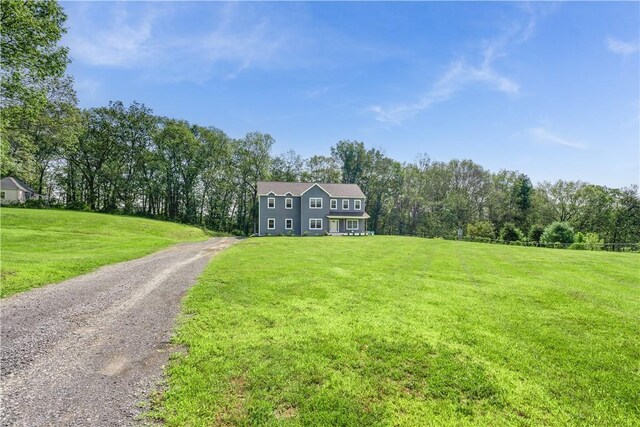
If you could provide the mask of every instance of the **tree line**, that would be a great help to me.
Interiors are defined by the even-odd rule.
[[[640,242],[640,202],[637,186],[610,188],[578,181],[543,182],[534,185],[523,172],[504,170],[493,172],[468,159],[440,162],[421,153],[414,162],[399,162],[360,141],[345,140],[337,142],[328,152],[305,158],[293,151],[275,155],[272,151],[274,140],[268,133],[250,132],[240,139],[228,137],[221,129],[155,115],[149,107],[137,102],[127,105],[117,101],[99,108],[79,109],[71,77],[66,75],[67,49],[58,45],[64,30],[65,14],[55,1],[4,1],[1,13],[2,82],[0,174],[22,179],[53,203],[73,209],[146,216],[197,225],[217,230],[249,235],[255,231],[257,214],[256,195],[258,180],[358,183],[367,197],[368,228],[376,233],[454,238],[459,232],[497,238],[512,228],[526,237],[540,235],[538,231],[554,222],[565,222],[581,233],[595,233],[606,242]]]

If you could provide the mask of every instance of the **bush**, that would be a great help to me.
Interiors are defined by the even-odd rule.
[[[546,243],[557,243],[570,244],[574,242],[574,230],[568,223],[564,222],[558,222],[556,221],[546,227],[540,239],[541,242]]]
[[[479,238],[486,239],[495,239],[495,229],[492,223],[488,221],[480,221],[467,225],[467,236],[475,239]]]
[[[602,250],[604,244],[604,240],[599,238],[599,235],[596,233],[587,233],[584,238],[584,244],[586,245],[587,249],[596,251],[601,250]]]
[[[584,243],[585,239],[585,237],[583,233],[578,231],[578,232],[575,233],[574,238],[574,242],[577,243]]]
[[[523,240],[523,235],[521,231],[512,223],[506,223],[501,230],[500,235],[500,239],[506,242],[510,242],[521,241]]]
[[[535,242],[540,242],[541,237],[544,232],[544,227],[541,225],[537,224],[532,226],[529,232],[528,236],[530,241]]]
[[[563,243],[559,242],[554,242],[552,247],[558,249],[563,249],[565,247]]]
[[[569,246],[569,249],[576,250],[587,250],[588,248],[586,244],[582,242],[575,242]]]

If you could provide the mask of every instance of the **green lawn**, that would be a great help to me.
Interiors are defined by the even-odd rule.
[[[168,390],[155,398],[150,415],[171,426],[216,425],[393,426],[532,425],[640,426],[640,259],[639,255],[517,247],[411,238],[377,236],[362,238],[259,238],[246,240],[217,256],[188,295],[175,342],[188,347],[188,353],[177,355],[168,370]]]
[[[0,254],[1,268],[0,296],[5,297],[28,289],[63,280],[92,270],[100,266],[140,257],[177,242],[203,240],[207,238],[207,234],[200,229],[173,223],[130,217],[72,211],[11,208],[2,207],[0,211]]]

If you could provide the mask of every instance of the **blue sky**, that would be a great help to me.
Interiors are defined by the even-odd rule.
[[[414,161],[418,153],[426,153],[433,159],[469,158],[491,170],[510,169],[527,173],[533,181],[575,179],[616,187],[639,183],[640,168],[640,2],[613,3],[479,3],[310,3],[110,2],[88,3],[63,2],[70,28],[62,43],[70,48],[70,72],[74,77],[81,107],[105,106],[110,100],[141,101],[153,109],[155,113],[221,129],[234,138],[254,130],[270,133],[276,139],[275,154],[293,149],[304,156],[329,153],[329,147],[343,139],[360,140],[400,161]]]

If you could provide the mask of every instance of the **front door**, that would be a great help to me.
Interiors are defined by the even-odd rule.
[[[339,221],[337,220],[331,220],[330,223],[330,232],[335,233],[339,232]]]

